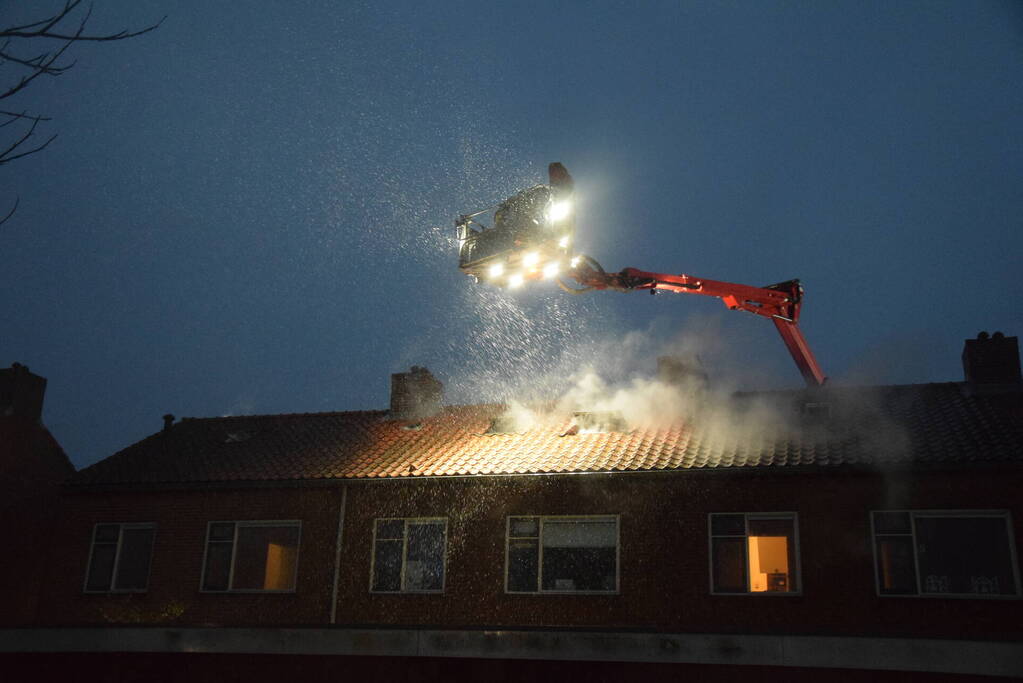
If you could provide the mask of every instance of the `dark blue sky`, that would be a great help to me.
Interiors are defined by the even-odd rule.
[[[727,311],[713,298],[604,293],[572,298],[548,284],[509,294],[471,285],[456,270],[452,219],[543,179],[547,162],[560,160],[575,174],[579,193],[578,246],[613,270],[628,266],[762,285],[799,276],[808,289],[801,325],[825,370],[837,383],[957,381],[962,340],[984,329],[1023,333],[1020,272],[1023,159],[1023,4],[1013,1],[548,3],[280,1],[255,4],[124,0],[96,3],[91,26],[97,32],[139,27],[170,15],[159,31],[132,41],[72,48],[78,63],[67,75],[35,84],[19,104],[53,116],[58,139],[44,152],[0,169],[1,205],[18,194],[21,208],[0,230],[0,366],[19,361],[50,379],[44,420],[78,466],[89,464],[160,428],[162,413],[191,416],[384,408],[390,373],[425,363],[445,382],[452,403],[502,399],[538,381],[545,388],[592,361],[613,378],[651,369],[663,342],[695,337],[710,369],[746,387],[799,386],[799,376],[768,321]]]

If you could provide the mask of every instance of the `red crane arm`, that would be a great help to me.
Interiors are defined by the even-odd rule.
[[[584,257],[568,275],[588,289],[609,289],[620,291],[649,290],[653,293],[660,290],[717,297],[731,310],[742,310],[771,319],[808,386],[822,386],[826,378],[798,325],[803,289],[798,280],[792,280],[765,287],[756,287],[696,277],[684,274],[675,275],[643,271],[629,267],[617,273],[606,273],[595,260]]]

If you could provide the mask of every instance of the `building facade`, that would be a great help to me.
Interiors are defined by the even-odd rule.
[[[124,665],[136,653],[205,652],[211,680],[234,658],[255,654],[289,657],[319,655],[318,674],[354,669],[373,676],[515,679],[521,676],[673,679],[682,673],[721,681],[742,674],[793,679],[840,672],[850,681],[889,676],[1023,675],[1023,614],[1017,549],[1020,545],[1023,421],[1017,340],[999,335],[967,342],[964,382],[890,387],[840,387],[728,397],[727,405],[688,385],[686,413],[645,423],[605,411],[538,409],[524,424],[501,406],[442,407],[438,383],[422,367],[392,377],[392,410],[166,421],[164,430],[73,476],[61,495],[60,520],[50,529],[35,612],[5,619],[17,667],[38,666],[43,652],[70,662],[101,653]]]

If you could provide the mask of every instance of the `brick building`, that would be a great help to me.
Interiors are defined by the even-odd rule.
[[[4,561],[0,563],[0,585],[13,589],[5,591],[0,623],[24,623],[33,620],[38,611],[36,602],[41,590],[37,568],[46,565],[48,549],[37,542],[56,522],[56,512],[60,499],[60,485],[74,473],[74,469],[61,447],[41,421],[46,384],[46,379],[31,372],[23,365],[16,363],[9,368],[0,369],[0,527],[5,539]]]
[[[62,495],[60,519],[48,533],[48,547],[35,613],[5,619],[8,659],[23,676],[51,665],[111,662],[154,680],[176,680],[174,653],[190,652],[189,678],[273,679],[297,667],[311,675],[362,674],[380,678],[487,678],[492,680],[583,675],[595,680],[758,677],[817,680],[822,674],[847,680],[964,675],[1023,676],[1023,615],[1017,554],[1023,478],[1023,404],[1017,341],[999,334],[966,341],[963,382],[924,385],[849,387],[734,395],[722,404],[677,364],[663,364],[663,381],[683,383],[687,409],[671,418],[537,407],[526,418],[497,405],[443,407],[440,383],[422,367],[393,376],[390,410],[166,420],[163,430],[74,475]]]

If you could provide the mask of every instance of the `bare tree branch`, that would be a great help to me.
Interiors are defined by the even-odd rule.
[[[14,154],[18,149],[31,138],[35,130],[41,119],[35,119],[29,129],[19,138],[8,146],[8,148],[0,152],[0,166],[33,153],[40,151],[50,144],[58,136],[54,133],[46,142],[30,150]]]
[[[5,116],[9,118],[5,123],[0,123],[0,127],[3,127],[18,120],[47,121],[53,120],[51,118],[47,117],[32,115],[24,111],[19,113],[15,112],[9,112],[0,110],[0,116]]]
[[[14,214],[17,209],[20,199],[20,197],[16,196],[15,201],[12,207],[0,222],[0,226],[7,222]]]
[[[0,29],[0,37],[39,38],[44,38],[75,41],[75,42],[86,41],[100,42],[121,40],[142,35],[157,29],[167,17],[162,17],[157,23],[138,31],[131,32],[124,30],[114,34],[98,35],[87,35],[83,33],[84,28],[91,15],[92,9],[90,5],[81,23],[78,31],[72,35],[58,33],[51,30],[66,17],[80,4],[81,0],[74,0],[66,3],[65,8],[52,17],[28,25],[4,29]],[[41,25],[43,27],[33,31],[25,30]]]
[[[23,89],[37,77],[41,75],[58,75],[73,66],[74,62],[64,67],[59,67],[57,74],[53,73],[53,68],[51,65],[75,42],[72,40],[67,42],[57,51],[49,55],[45,55],[44,61],[35,67],[32,73],[27,76],[22,77],[19,83],[12,87],[0,95],[0,99],[4,99],[15,94]]]
[[[70,22],[83,0],[65,0],[63,8],[48,16],[25,24],[0,28],[0,66],[8,63],[26,71],[17,80],[0,87],[0,101],[10,98],[22,92],[40,76],[60,76],[73,67],[76,62],[58,63],[72,45],[82,42],[106,42],[128,39],[154,31],[164,22],[166,15],[156,23],[137,31],[124,30],[107,34],[93,34],[85,32],[92,13],[92,4],[88,5],[74,30],[69,31],[60,27],[64,21]],[[9,131],[10,139],[0,144],[0,167],[45,149],[58,135],[53,134],[40,144],[34,144],[33,138],[40,123],[51,121],[49,117],[25,111],[0,110],[0,129],[15,124],[26,124],[26,129],[16,126]],[[0,226],[12,217],[20,200],[16,197],[13,207],[0,222]],[[34,49],[26,55],[27,46]]]

